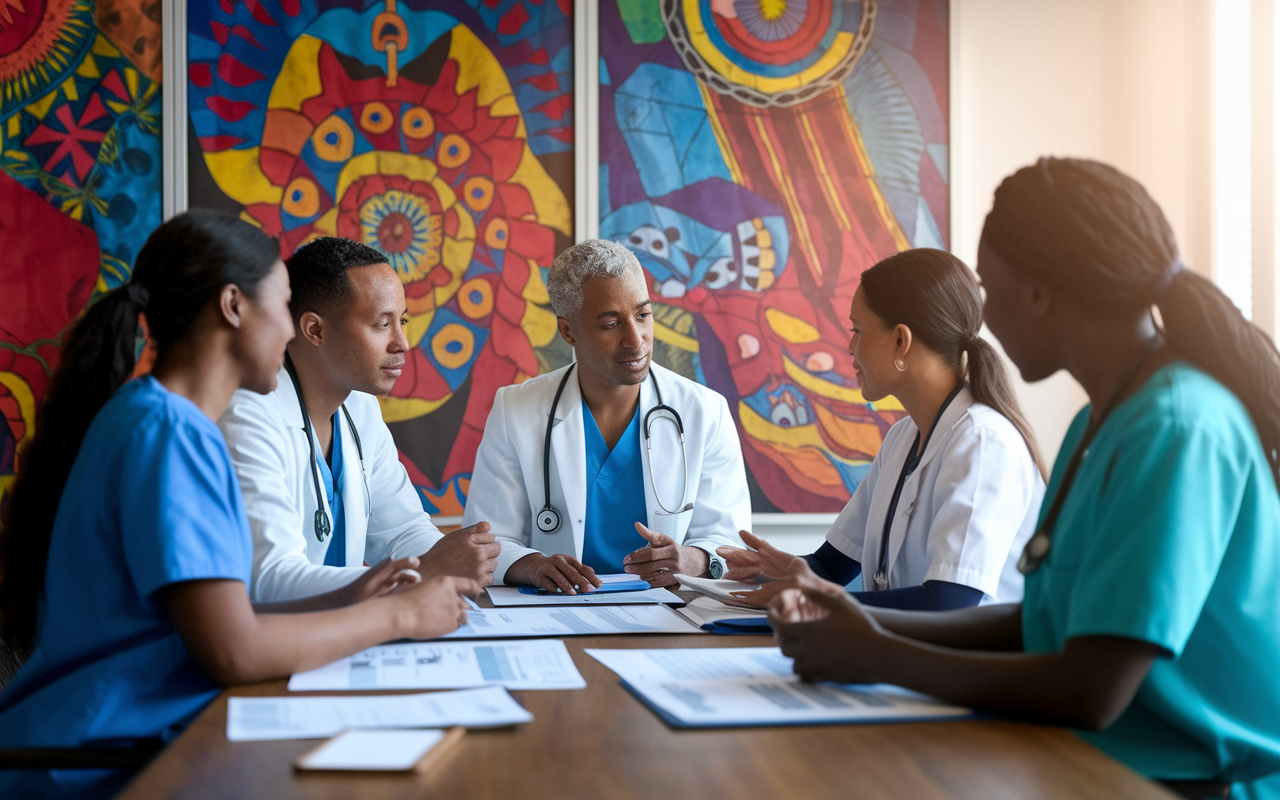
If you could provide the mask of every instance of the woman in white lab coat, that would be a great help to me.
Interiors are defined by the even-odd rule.
[[[1014,398],[1006,370],[996,351],[979,337],[983,302],[974,275],[960,260],[942,250],[918,249],[895,254],[865,272],[852,302],[850,350],[865,398],[871,402],[893,394],[910,415],[891,427],[869,471],[816,553],[802,557],[819,576],[845,586],[861,575],[859,600],[871,606],[939,610],[1022,599],[1022,580],[1015,563],[1036,522],[1044,489],[1043,468],[1035,439]],[[729,566],[727,578],[743,580],[786,576],[796,557],[776,550],[756,536],[742,535],[754,551],[720,548]],[[753,598],[764,605],[776,592],[766,587]]]

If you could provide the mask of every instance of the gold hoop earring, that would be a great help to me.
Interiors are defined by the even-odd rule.
[[[896,368],[899,372],[905,372],[907,368],[906,362],[901,358],[896,358],[893,363]]]

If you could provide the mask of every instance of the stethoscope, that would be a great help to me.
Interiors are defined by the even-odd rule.
[[[1103,424],[1115,408],[1144,364],[1164,343],[1163,337],[1157,334],[1147,345],[1137,359],[1133,362],[1099,415],[1089,423],[1064,471],[1062,481],[1049,508],[1037,530],[1025,545],[1017,566],[1020,573],[1027,575],[1037,570],[1047,556],[1051,548],[1053,531],[1077,472],[1090,446]]]
[[[644,415],[642,425],[646,448],[650,456],[649,478],[655,500],[661,509],[657,514],[663,516],[674,516],[693,509],[693,503],[686,503],[687,496],[688,464],[682,419],[677,411],[664,404],[659,386],[654,371],[650,368],[649,375],[656,394],[657,404]],[[676,426],[683,459],[685,484],[682,488],[682,494],[676,510],[669,510],[662,502],[653,477],[652,456],[651,424],[664,419],[670,421]],[[560,382],[549,411],[544,441],[543,475],[544,479],[544,506],[535,518],[538,529],[544,533],[550,534],[560,529],[562,520],[559,510],[551,503],[550,472],[551,434],[559,401],[576,364],[571,364]],[[660,415],[653,419],[655,413]]]
[[[319,478],[319,470],[316,452],[316,442],[309,414],[306,408],[299,379],[291,357],[286,352],[285,365],[294,386],[303,420],[303,429],[306,435],[310,450],[310,462],[317,507],[314,517],[313,528],[318,541],[323,542],[330,535],[332,528],[325,506],[324,497]],[[371,495],[364,463],[361,441],[351,416],[344,403],[340,407],[346,420],[357,450],[364,493],[366,518],[371,514]]]
[[[945,399],[921,445],[919,431],[914,439],[912,448],[905,461],[898,477],[885,518],[880,545],[877,571],[873,575],[874,589],[878,591],[887,589],[889,585],[888,574],[889,570],[888,555],[890,534],[893,520],[906,479],[915,471],[927,450],[929,442],[946,409],[966,385],[962,380]]]

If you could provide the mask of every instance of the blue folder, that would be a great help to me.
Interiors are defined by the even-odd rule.
[[[766,617],[750,617],[752,618],[729,619],[703,624],[700,628],[713,634],[734,635],[770,635],[773,631]]]

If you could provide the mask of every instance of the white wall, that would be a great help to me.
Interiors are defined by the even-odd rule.
[[[1208,274],[1211,259],[1208,149],[1210,0],[952,0],[952,189],[953,251],[972,266],[979,236],[995,188],[1006,175],[1044,155],[1089,157],[1108,162],[1142,182],[1164,209],[1176,233],[1187,264]],[[1071,418],[1087,400],[1082,389],[1065,372],[1032,386],[1018,381],[1019,398],[1048,457],[1054,457]]]

